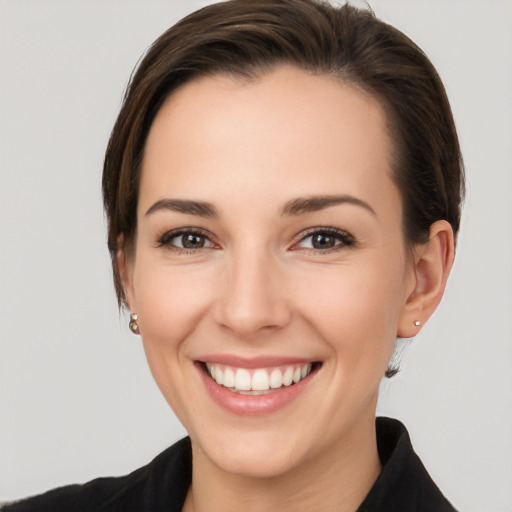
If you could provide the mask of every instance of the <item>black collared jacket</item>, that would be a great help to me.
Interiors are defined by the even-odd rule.
[[[47,493],[3,506],[2,512],[181,512],[192,477],[192,455],[190,439],[186,437],[158,455],[151,463],[125,476],[119,477],[99,478],[82,485],[70,485],[52,490]],[[379,453],[383,468],[381,474],[356,512],[455,512],[454,508],[446,499],[432,480],[413,449],[406,429],[399,421],[387,418],[377,418],[377,437]]]

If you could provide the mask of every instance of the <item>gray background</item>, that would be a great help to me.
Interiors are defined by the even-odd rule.
[[[196,1],[68,0],[5,0],[0,3],[0,455],[0,500],[12,499],[67,483],[84,481],[100,475],[124,474],[144,464],[184,433],[153,382],[138,338],[129,333],[125,316],[119,317],[111,282],[100,193],[101,160],[129,73],[142,52],[162,31],[186,13],[209,2]],[[442,307],[410,346],[401,376],[383,384],[379,412],[403,419],[425,464],[444,492],[460,510],[471,512],[512,511],[512,149],[512,3],[508,0],[373,0],[372,5],[378,15],[406,32],[428,53],[444,79],[458,125],[467,168],[468,194],[455,268]]]

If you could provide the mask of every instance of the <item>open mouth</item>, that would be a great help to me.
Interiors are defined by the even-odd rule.
[[[232,392],[247,395],[262,395],[271,393],[280,389],[292,386],[307,378],[313,372],[321,366],[320,362],[284,365],[268,368],[257,368],[251,369],[241,368],[215,363],[205,363],[201,363],[206,374],[218,384]]]

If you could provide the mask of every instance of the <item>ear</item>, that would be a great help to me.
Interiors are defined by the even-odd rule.
[[[443,219],[432,224],[428,241],[423,244],[417,244],[414,248],[412,257],[414,266],[413,271],[413,281],[412,290],[409,290],[400,316],[397,335],[406,338],[414,337],[434,312],[443,297],[448,277],[453,264],[455,245],[453,231],[450,224]]]
[[[123,287],[125,298],[128,306],[131,311],[136,311],[136,305],[133,280],[134,260],[133,250],[126,247],[124,236],[120,235],[117,240],[117,266]]]

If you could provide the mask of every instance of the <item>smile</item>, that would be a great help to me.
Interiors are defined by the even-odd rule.
[[[215,382],[220,385],[233,392],[248,395],[261,395],[271,393],[276,390],[284,387],[288,387],[298,383],[305,378],[311,373],[313,366],[311,363],[265,368],[247,369],[218,364],[206,363],[205,366],[208,373]]]
[[[306,389],[310,387],[323,366],[323,362],[275,357],[264,357],[245,359],[236,356],[223,354],[218,356],[207,356],[206,360],[196,360],[196,367],[204,387],[211,399],[219,406],[227,412],[241,416],[259,416],[271,414],[290,406],[293,402],[306,393]]]

